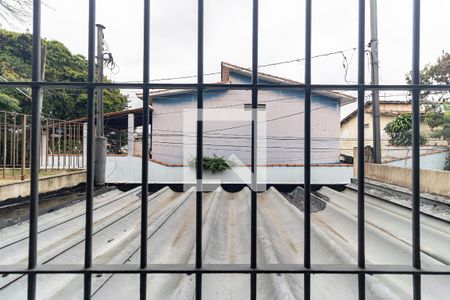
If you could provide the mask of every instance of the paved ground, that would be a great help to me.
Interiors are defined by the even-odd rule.
[[[205,264],[249,264],[250,191],[246,188],[236,193],[229,193],[219,188],[213,192],[205,193],[203,207],[203,252]],[[194,263],[195,243],[195,193],[192,189],[184,193],[176,193],[166,187],[149,197],[148,264],[190,264]],[[109,192],[95,198],[93,249],[94,264],[139,264],[140,226],[140,205],[139,188],[126,192]],[[325,187],[317,191],[327,199],[312,215],[312,264],[355,264],[357,255],[356,214],[356,200],[351,191],[340,193]],[[258,263],[270,264],[303,263],[303,213],[275,189],[258,194]],[[367,199],[366,217],[367,264],[411,264],[411,237],[410,211],[406,208],[373,199]],[[78,203],[41,216],[39,221],[38,264],[78,264],[83,261],[84,237],[84,203]],[[422,265],[443,265],[450,263],[450,226],[448,222],[425,216],[422,219]],[[121,275],[101,274],[93,277],[93,299],[138,299],[139,285],[139,275]],[[148,295],[150,299],[193,299],[194,283],[192,275],[148,275]],[[204,299],[249,299],[249,275],[226,275],[204,275]],[[312,294],[314,299],[357,299],[357,279],[355,275],[312,275]],[[301,275],[258,275],[258,299],[302,299],[303,280]],[[27,264],[28,222],[0,229],[0,264]],[[38,275],[38,299],[81,299],[83,279],[80,275]],[[395,275],[367,276],[367,299],[412,299],[412,281],[410,276]],[[422,276],[423,299],[447,299],[450,294],[449,278],[442,276]],[[27,278],[9,274],[0,278],[0,299],[25,299]]]

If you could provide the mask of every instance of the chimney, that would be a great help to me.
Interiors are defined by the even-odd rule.
[[[221,82],[229,82],[230,80],[229,76],[230,70],[230,68],[226,66],[226,64],[225,62],[221,62]]]

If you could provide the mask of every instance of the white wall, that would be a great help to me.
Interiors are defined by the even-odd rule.
[[[446,157],[450,154],[446,151],[442,152],[424,155],[420,155],[420,169],[440,170],[444,170],[445,162]],[[412,157],[407,159],[402,159],[389,162],[384,165],[412,168]]]
[[[303,94],[299,92],[274,90],[265,90],[258,93],[259,103],[266,103],[265,115],[267,120],[266,159],[266,164],[302,164],[304,155],[303,147],[304,125],[304,101]],[[251,91],[237,90],[224,91],[213,90],[205,92],[204,98],[204,109],[220,108],[221,117],[230,113],[230,121],[204,121],[204,154],[210,156],[214,154],[227,158],[232,154],[246,164],[250,163],[251,146],[251,117],[246,121],[239,121],[233,120],[233,110],[244,109],[244,104],[251,104]],[[191,120],[193,130],[188,130],[184,125],[183,110],[189,110],[194,111],[196,107],[196,92],[177,95],[155,97],[153,101],[153,133],[152,156],[155,160],[173,164],[183,164],[183,156],[186,145],[183,141],[183,136],[189,134],[193,136],[195,145],[195,120]],[[311,124],[312,147],[311,158],[313,163],[339,163],[340,108],[338,100],[313,94],[312,101]],[[219,130],[219,129],[234,127],[233,129]],[[234,76],[232,82],[237,83]]]
[[[106,175],[106,183],[141,183],[141,158],[137,157],[119,156],[107,156]],[[195,183],[195,170],[190,167],[169,167],[149,161],[149,183]],[[353,170],[351,165],[346,166],[342,165],[332,165],[328,166],[311,166],[311,184],[348,184],[353,174]],[[304,179],[303,177],[304,167],[258,167],[259,178],[264,178],[263,174],[266,173],[266,179],[260,182],[275,184],[302,184]],[[204,183],[250,183],[250,170],[246,167],[236,167],[231,170],[226,171],[215,175],[209,172],[204,172]]]

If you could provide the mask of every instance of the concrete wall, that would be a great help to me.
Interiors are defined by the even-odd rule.
[[[39,193],[45,193],[58,190],[63,188],[72,187],[77,185],[86,181],[86,171],[78,171],[76,172],[72,172],[65,174],[56,175],[44,177],[39,179]],[[30,180],[25,180],[23,181],[17,182],[0,185],[0,201],[8,199],[21,197],[25,197],[30,195]]]
[[[141,157],[119,156],[108,156],[106,170],[106,182],[111,183],[141,183]],[[195,171],[192,167],[186,166],[166,166],[149,160],[149,183],[195,183]],[[257,168],[259,177],[258,182],[276,184],[303,184],[304,167],[300,166],[290,167],[285,166],[269,167],[262,166]],[[350,183],[353,171],[351,165],[338,164],[334,165],[311,166],[311,184],[346,184]],[[237,166],[230,170],[216,174],[209,172],[204,172],[204,183],[251,183],[251,173],[249,167],[241,166]]]
[[[264,124],[266,128],[266,164],[302,164],[304,155],[303,147],[304,119],[304,92],[296,91],[265,90],[259,92],[259,103],[267,105],[264,112],[267,120]],[[236,109],[244,110],[244,104],[251,104],[251,91],[239,90],[222,91],[216,90],[205,91],[204,100],[204,109],[215,108],[220,108],[220,117],[229,116],[229,120],[204,121],[204,154],[210,156],[214,154],[227,158],[233,154],[241,161],[246,164],[250,163],[251,147],[251,111],[247,119],[238,121],[233,119]],[[196,91],[177,95],[155,96],[153,100],[153,128],[152,157],[156,160],[168,163],[177,164],[186,163],[183,158],[188,147],[183,138],[189,135],[194,137],[191,143],[195,144],[195,120],[190,121],[192,129],[187,128],[183,115],[183,110],[195,111],[196,105]],[[314,94],[312,98],[312,129],[311,158],[313,163],[339,163],[340,105],[338,100],[332,98]],[[233,83],[249,82],[249,78],[231,73],[230,78]],[[195,152],[191,158],[195,157]]]
[[[446,158],[449,154],[449,150],[437,151],[431,153],[423,154],[421,152],[420,161],[420,165],[421,169],[440,170],[444,170]],[[385,163],[385,165],[401,167],[407,168],[411,168],[412,164],[411,151],[409,151],[409,157],[405,159],[399,159],[395,160]]]
[[[365,166],[365,177],[376,180],[412,189],[412,169],[399,167],[366,163]],[[421,169],[420,172],[420,188],[421,192],[437,194],[450,197],[450,171],[444,171]]]

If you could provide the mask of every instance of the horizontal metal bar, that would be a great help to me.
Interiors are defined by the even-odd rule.
[[[414,274],[433,275],[450,275],[450,265],[440,266],[428,266],[417,269],[409,265],[366,265],[365,269],[359,268],[355,265],[331,264],[311,265],[311,268],[306,268],[301,264],[261,264],[255,269],[243,264],[204,264],[202,268],[197,268],[193,265],[168,264],[160,265],[153,264],[143,268],[137,264],[128,264],[94,265],[90,268],[86,269],[81,265],[49,264],[44,265],[40,265],[33,269],[28,269],[27,266],[9,265],[0,266],[0,274],[81,274],[104,273],[127,274],[154,273],[166,274],[171,273],[177,274],[206,273],[218,274],[225,273],[244,273],[269,274],[273,273],[310,274],[403,274],[410,275]]]
[[[114,83],[64,82],[0,82],[0,88],[15,87],[41,87],[47,89],[51,89],[70,88],[74,89],[101,88],[138,89],[192,89],[194,93],[197,88],[206,89],[241,90],[250,90],[255,87],[259,89],[297,89],[301,90],[310,89],[314,91],[327,90],[337,90],[346,91],[344,90],[356,91],[360,89],[369,90],[402,90],[409,91],[413,90],[434,91],[450,91],[450,85],[443,85],[417,84],[413,85],[401,84],[380,85],[362,84],[345,85],[343,84],[270,84],[263,83],[253,84],[226,84],[206,83],[202,84],[190,83],[125,83],[118,82]]]

